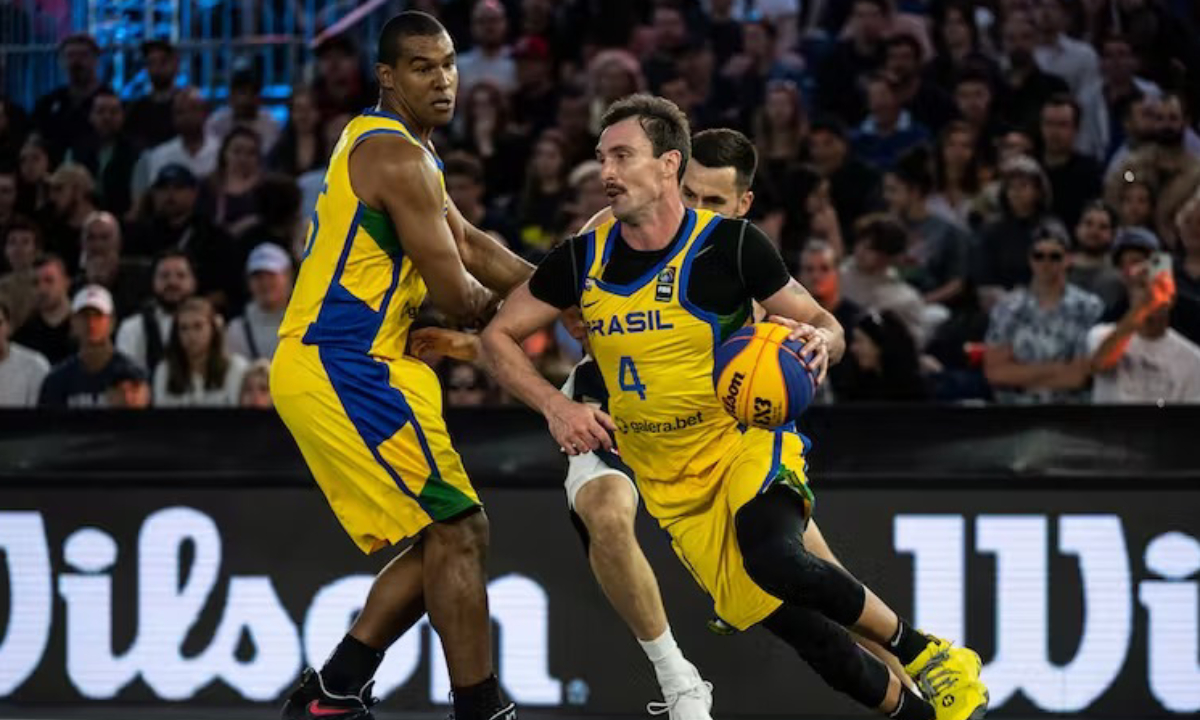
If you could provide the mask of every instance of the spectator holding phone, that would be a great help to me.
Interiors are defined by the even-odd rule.
[[[1092,397],[1094,403],[1136,403],[1141,404],[1200,403],[1200,347],[1185,338],[1170,327],[1171,308],[1175,298],[1175,287],[1170,256],[1159,251],[1135,269],[1130,289],[1130,308],[1117,324],[1099,324],[1088,333],[1088,348],[1092,356],[1092,369],[1095,374]]]

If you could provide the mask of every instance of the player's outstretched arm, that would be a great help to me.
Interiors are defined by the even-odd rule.
[[[350,158],[351,181],[356,195],[370,206],[384,208],[394,224],[405,254],[410,258],[424,279],[435,307],[461,321],[469,322],[483,315],[494,303],[495,297],[466,270],[449,226],[443,215],[444,201],[438,175],[421,148],[398,138],[380,136],[364,141],[363,146],[370,145],[370,149],[358,148]]]
[[[791,338],[805,341],[804,353],[814,352],[808,366],[818,373],[818,382],[823,381],[829,364],[839,362],[845,350],[845,338],[843,329],[835,317],[819,305],[807,290],[797,280],[793,279],[781,289],[760,303],[769,314],[768,320],[793,327]]]
[[[554,321],[560,312],[558,308],[543,302],[532,295],[526,282],[512,292],[482,334],[485,365],[503,387],[546,417],[551,433],[564,451],[573,455],[603,447],[611,450],[612,442],[608,431],[616,431],[611,419],[599,409],[570,400],[538,372],[522,348],[521,343],[536,331]]]
[[[534,266],[512,252],[494,237],[474,226],[465,219],[451,200],[447,217],[465,267],[480,283],[501,296],[507,296],[514,288],[532,275]]]

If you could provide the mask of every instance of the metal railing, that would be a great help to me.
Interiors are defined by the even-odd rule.
[[[267,102],[287,99],[294,84],[310,79],[313,44],[330,31],[350,31],[361,40],[374,37],[388,17],[408,4],[402,0],[118,0],[0,0],[0,94],[31,110],[38,98],[65,81],[58,61],[57,45],[65,36],[77,32],[90,32],[102,49],[100,75],[125,99],[145,94],[148,84],[139,46],[148,39],[170,40],[180,53],[179,84],[196,85],[208,98],[224,98],[230,74],[235,66],[251,63],[261,72]]]

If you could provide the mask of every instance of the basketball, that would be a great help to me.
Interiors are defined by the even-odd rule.
[[[795,421],[812,401],[816,386],[815,378],[805,366],[800,354],[802,343],[788,340],[790,329],[779,324],[763,322],[738,330],[717,349],[714,359],[713,377],[715,393],[727,412],[743,425],[767,429],[774,429]]]

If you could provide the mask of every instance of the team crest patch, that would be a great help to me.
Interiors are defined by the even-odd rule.
[[[656,288],[655,299],[661,302],[671,301],[676,270],[674,267],[666,267],[658,275]]]

